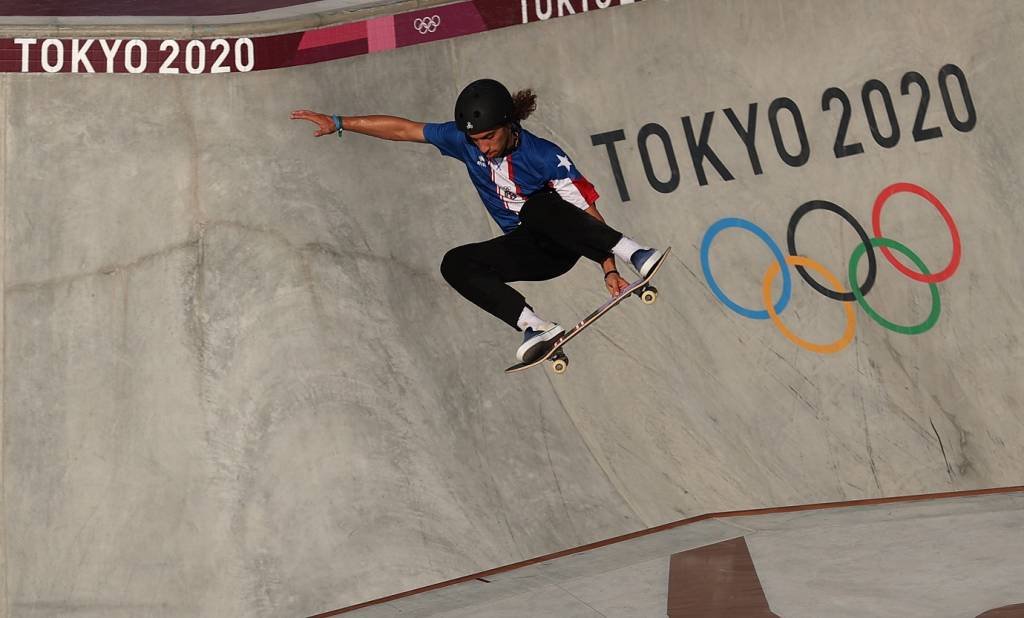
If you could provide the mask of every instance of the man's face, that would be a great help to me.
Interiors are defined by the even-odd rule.
[[[513,137],[511,129],[507,126],[502,126],[490,130],[469,134],[468,137],[474,144],[488,159],[492,159],[507,151],[511,144]]]

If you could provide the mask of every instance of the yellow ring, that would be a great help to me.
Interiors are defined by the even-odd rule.
[[[856,320],[853,303],[843,303],[847,316],[847,325],[844,333],[838,340],[827,344],[818,344],[801,339],[791,332],[783,323],[772,305],[771,286],[774,279],[780,272],[780,267],[778,263],[773,261],[765,273],[763,283],[763,302],[770,318],[783,335],[793,343],[807,350],[821,354],[828,354],[838,352],[851,342],[855,334]],[[795,266],[803,266],[816,271],[820,274],[832,285],[833,289],[841,293],[846,291],[837,277],[820,264],[806,257],[786,255],[786,263]]]

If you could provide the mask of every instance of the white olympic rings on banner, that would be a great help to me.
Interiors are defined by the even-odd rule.
[[[441,18],[437,15],[433,15],[429,17],[416,18],[413,23],[414,28],[422,35],[435,32],[441,24]]]

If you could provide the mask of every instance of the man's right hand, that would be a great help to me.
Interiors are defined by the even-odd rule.
[[[628,281],[621,277],[617,271],[612,271],[605,274],[605,285],[612,297],[617,297],[630,285]]]
[[[331,134],[337,131],[333,117],[328,115],[323,114],[308,110],[297,110],[292,112],[290,118],[294,120],[306,120],[312,122],[318,126],[314,136],[318,137]]]

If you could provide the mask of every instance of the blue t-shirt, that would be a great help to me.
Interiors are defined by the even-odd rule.
[[[455,122],[438,123],[429,123],[424,126],[424,138],[445,155],[460,160],[466,165],[469,175],[485,206],[503,232],[508,233],[519,225],[519,212],[528,198],[535,193],[546,188],[554,189],[566,201],[584,210],[597,202],[599,196],[593,186],[576,168],[570,159],[560,147],[521,128],[518,146],[506,156],[489,161],[457,126]]]

